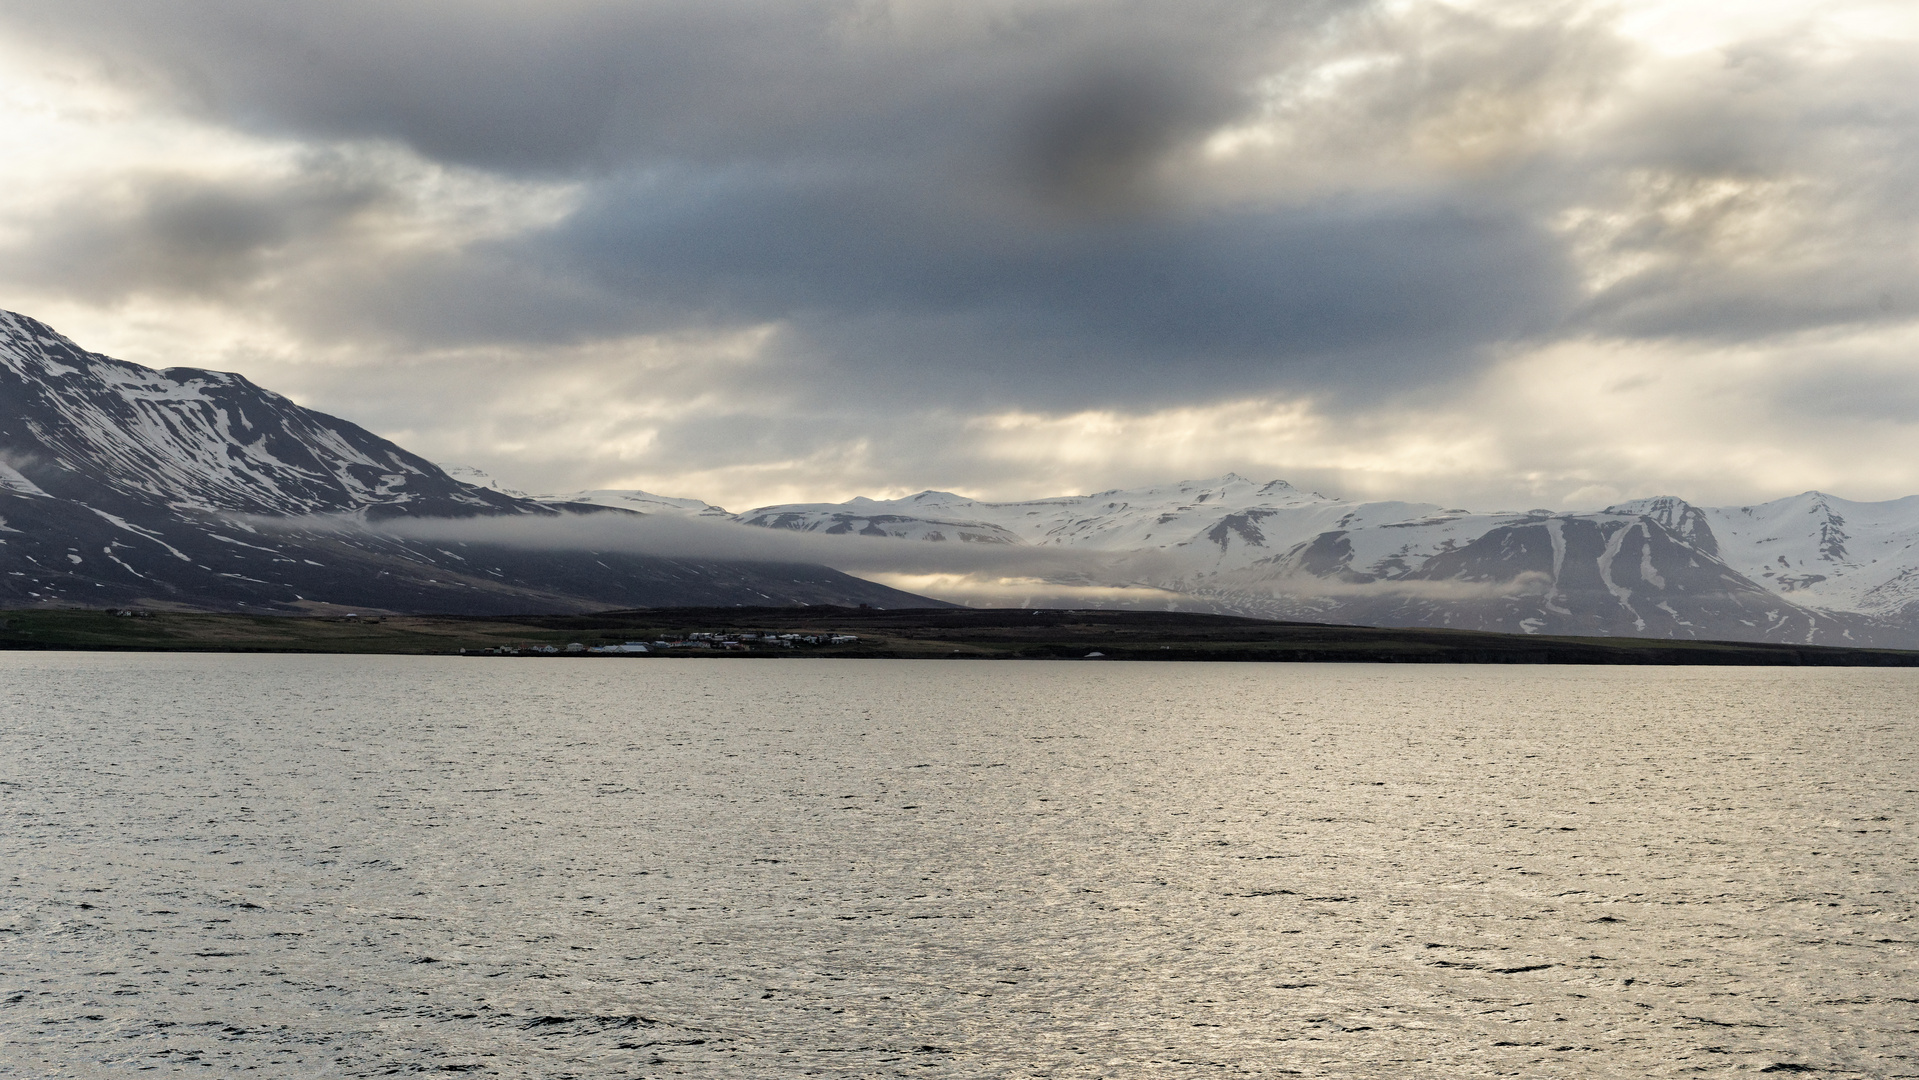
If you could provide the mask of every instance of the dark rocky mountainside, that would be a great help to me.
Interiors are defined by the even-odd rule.
[[[295,612],[339,609],[468,614],[561,612],[652,606],[846,604],[926,607],[930,601],[819,566],[711,561],[586,551],[541,551],[496,544],[409,541],[366,528],[328,528],[303,521],[317,514],[371,526],[406,518],[544,517],[624,511],[589,505],[541,503],[461,482],[427,460],[348,422],[300,406],[233,374],[189,368],[151,369],[85,351],[40,321],[0,311],[0,606],[152,606],[184,609]]]

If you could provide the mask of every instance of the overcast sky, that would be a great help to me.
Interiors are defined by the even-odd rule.
[[[1240,471],[1354,498],[1403,497],[1483,508],[1583,507],[1667,492],[1707,503],[1754,501],[1816,488],[1863,500],[1919,494],[1919,5],[1897,2],[1358,3],[1227,0],[665,0],[6,0],[0,17],[0,305],[47,320],[87,347],[146,364],[230,369],[439,460],[468,462],[533,491],[634,486],[732,507],[945,489],[991,498],[1035,497]]]

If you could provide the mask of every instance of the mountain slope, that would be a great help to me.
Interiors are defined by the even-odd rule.
[[[573,507],[606,507],[648,514],[662,514],[680,516],[731,519],[732,515],[723,509],[696,499],[683,499],[656,495],[634,489],[600,489],[548,496],[537,496],[538,500],[549,505]]]
[[[1837,644],[1896,639],[1897,630],[1853,613],[1830,612],[1791,603],[1733,569],[1654,517],[1603,512],[1598,514],[1460,516],[1440,522],[1416,522],[1353,533],[1328,532],[1280,557],[1216,579],[1210,588],[1239,597],[1242,608],[1281,617],[1329,616],[1386,626],[1440,626],[1562,635],[1610,635]]]
[[[622,513],[599,505],[542,502],[464,482],[424,459],[349,423],[303,407],[232,374],[183,367],[158,371],[88,352],[34,319],[0,311],[0,605],[166,606],[183,608],[301,611],[331,608],[454,613],[566,612],[612,607],[818,603],[926,606],[927,600],[818,566],[721,562],[584,551],[540,551],[499,544],[407,541],[380,532],[379,524],[419,518],[563,518],[572,513]]]
[[[933,490],[896,500],[855,499],[843,504],[790,504],[759,508],[737,516],[744,524],[804,531],[845,532],[935,541],[950,539],[1074,548],[1105,552],[1157,551],[1172,557],[1182,577],[1237,568],[1284,551],[1325,530],[1394,521],[1440,509],[1435,506],[1394,502],[1354,504],[1297,489],[1280,480],[1260,484],[1231,473],[1216,479],[1019,502],[991,503]]]
[[[1815,493],[1754,507],[1701,508],[1667,496],[1585,513],[1476,513],[1405,502],[1348,503],[1277,482],[1259,483],[1229,473],[1216,479],[1029,502],[989,503],[933,491],[897,500],[771,506],[738,515],[744,525],[940,541],[974,535],[1005,543],[1158,553],[1160,570],[1148,580],[1101,584],[1146,584],[1183,595],[1188,606],[1274,617],[1402,626],[1446,626],[1531,633],[1627,635],[1842,644],[1919,644],[1919,498],[1876,504],[1850,503]]]
[[[47,495],[110,508],[160,505],[177,510],[262,514],[359,513],[374,519],[393,515],[464,516],[483,513],[553,513],[551,508],[458,482],[431,463],[346,421],[301,407],[236,375],[190,368],[151,369],[84,351],[36,320],[0,311],[0,458]]]
[[[1901,618],[1919,601],[1919,497],[1872,503],[1850,501],[1814,491],[1754,506],[1698,508],[1703,522],[1710,529],[1722,557],[1778,592],[1805,604]]]

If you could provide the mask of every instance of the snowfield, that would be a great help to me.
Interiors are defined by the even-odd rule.
[[[1288,485],[1227,474],[1218,478],[1020,502],[987,502],[936,490],[896,499],[766,506],[731,515],[701,500],[673,500],[639,491],[591,492],[598,503],[730,519],[749,527],[919,542],[1017,545],[1101,553],[1155,553],[1161,558],[1127,565],[1162,567],[1150,580],[1061,578],[1060,585],[1149,586],[1166,591],[1167,604],[1274,617],[1548,633],[1610,634],[1814,642],[1919,644],[1919,497],[1876,503],[1851,502],[1815,492],[1746,507],[1699,507],[1667,495],[1589,511],[1474,512],[1422,502],[1350,502]]]

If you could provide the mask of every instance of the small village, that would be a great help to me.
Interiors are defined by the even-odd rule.
[[[532,656],[617,657],[713,653],[765,653],[811,647],[856,645],[860,640],[858,635],[823,633],[779,633],[768,632],[691,632],[677,638],[642,641],[624,641],[590,645],[578,641],[561,646],[551,644],[460,649],[462,656]]]

